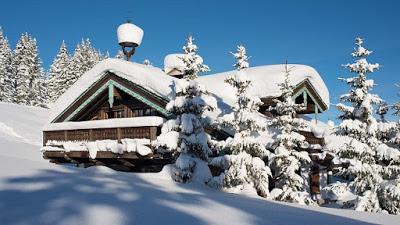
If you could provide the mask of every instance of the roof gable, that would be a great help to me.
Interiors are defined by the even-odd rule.
[[[166,117],[170,117],[173,115],[164,108],[168,100],[156,95],[141,87],[129,81],[119,77],[112,73],[108,72],[103,75],[98,81],[93,84],[87,89],[79,96],[58,115],[52,122],[63,122],[70,121],[83,110],[92,105],[96,104],[96,100],[99,96],[105,92],[108,92],[109,102],[112,106],[112,101],[111,99],[114,87],[115,87],[158,111]]]
[[[274,65],[251,67],[245,70],[247,77],[252,81],[252,85],[249,89],[249,94],[262,98],[277,97],[281,96],[279,84],[283,82],[285,78],[285,64],[280,65]],[[291,68],[290,79],[291,85],[296,86],[300,85],[303,81],[307,80],[312,88],[318,91],[314,92],[327,108],[329,107],[329,93],[325,84],[318,73],[312,67],[296,64],[291,64],[287,65]],[[234,89],[228,84],[224,82],[225,79],[237,72],[235,71],[230,71],[212,75],[202,76],[197,79],[204,84],[207,90],[215,94],[227,104],[230,105],[234,104],[235,98]]]

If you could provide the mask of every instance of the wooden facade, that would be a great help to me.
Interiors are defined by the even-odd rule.
[[[73,122],[79,123],[85,121],[140,117],[155,116],[166,118],[171,116],[165,109],[167,100],[160,97],[123,78],[119,77],[112,73],[108,72],[96,82],[58,116],[52,123]],[[133,152],[125,152],[122,154],[118,154],[111,152],[98,152],[95,159],[90,159],[88,151],[44,151],[43,157],[55,163],[73,163],[86,166],[97,165],[105,165],[119,170],[130,171],[157,171],[161,169],[163,165],[171,162],[173,156],[169,155],[151,154],[147,156],[141,156]],[[133,139],[146,139],[155,140],[160,133],[160,126],[137,126],[135,127],[120,127],[79,129],[49,130],[43,131],[43,143],[44,147],[50,140],[54,143],[61,143],[67,141],[80,141],[84,142],[88,141],[105,140],[117,140],[120,144],[122,139],[126,138]],[[53,143],[52,147],[61,147]]]

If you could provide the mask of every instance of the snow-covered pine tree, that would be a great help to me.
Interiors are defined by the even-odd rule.
[[[266,166],[262,159],[268,155],[268,151],[265,147],[261,140],[260,132],[265,131],[265,121],[261,119],[258,110],[262,102],[258,97],[249,95],[248,90],[251,85],[251,81],[246,74],[246,70],[249,66],[245,46],[239,45],[236,52],[232,54],[236,60],[235,67],[238,70],[224,81],[235,89],[236,100],[232,112],[221,117],[219,122],[222,128],[231,129],[234,133],[234,137],[226,140],[221,148],[225,151],[226,155],[215,158],[211,160],[210,164],[224,169],[224,173],[213,180],[220,183],[211,182],[215,185],[225,188],[237,188],[241,189],[249,185],[253,187],[260,196],[267,197],[269,193],[269,178],[271,175],[270,167]]]
[[[149,61],[151,60],[145,59],[142,64],[148,66],[152,65],[153,64]]]
[[[338,175],[348,176],[351,180],[348,186],[349,190],[359,197],[354,201],[353,207],[357,210],[376,212],[380,211],[384,209],[391,213],[398,213],[400,208],[400,191],[388,195],[387,189],[396,190],[396,185],[398,186],[400,171],[400,154],[399,150],[386,145],[383,137],[387,136],[382,132],[388,132],[396,127],[395,124],[382,121],[378,122],[373,115],[374,111],[374,107],[383,102],[379,96],[370,92],[374,84],[374,80],[366,78],[368,74],[373,72],[379,68],[379,64],[372,64],[367,61],[367,57],[373,52],[363,47],[363,39],[357,37],[355,41],[356,47],[352,55],[356,59],[354,63],[344,65],[356,76],[349,78],[343,79],[351,88],[350,92],[341,96],[340,101],[350,103],[347,105],[341,103],[336,106],[342,113],[339,117],[342,121],[338,127],[336,133],[340,135],[352,137],[352,141],[343,145],[337,152],[338,157],[343,161],[348,163],[348,166],[341,168]]]
[[[67,82],[67,88],[74,84],[77,79],[82,75],[89,70],[100,61],[106,58],[103,54],[94,48],[93,48],[89,39],[83,40],[76,47],[74,53],[71,58],[68,69]]]
[[[11,78],[12,80],[12,67],[11,65],[13,56],[12,51],[9,45],[8,39],[3,35],[3,31],[1,27],[0,28],[0,101],[5,102],[11,102],[12,100],[11,95],[12,83]]]
[[[311,199],[308,180],[300,175],[309,172],[312,162],[307,152],[302,150],[308,146],[304,136],[297,132],[305,127],[303,119],[297,117],[297,112],[305,108],[304,104],[296,104],[292,98],[294,88],[290,83],[290,69],[286,62],[285,69],[285,78],[283,82],[279,84],[282,97],[274,99],[275,106],[268,109],[274,116],[271,120],[270,126],[278,130],[279,132],[274,139],[271,149],[272,152],[269,158],[269,164],[273,174],[273,179],[275,183],[275,187],[271,192],[271,198],[279,201],[296,202],[301,204],[316,205],[316,203]]]
[[[120,59],[125,59],[125,56],[122,50],[118,50],[117,55],[116,54],[115,58]]]
[[[23,33],[17,44],[12,62],[13,70],[13,77],[12,94],[14,103],[28,105],[45,107],[47,104],[47,91],[45,74],[41,65],[41,61],[38,54],[38,50],[36,40],[26,33]]]
[[[396,102],[392,107],[395,112],[394,111],[394,115],[400,116],[400,102]],[[400,85],[396,84],[397,87],[400,87]],[[400,93],[397,93],[398,96],[400,96]]]
[[[67,87],[66,85],[68,82],[67,78],[68,74],[68,68],[70,61],[70,57],[68,53],[67,48],[64,41],[63,40],[60,47],[58,53],[54,59],[52,64],[50,67],[48,74],[49,75],[48,90],[50,101],[51,102],[55,102],[61,94],[62,94],[66,91]]]
[[[376,110],[376,114],[378,114],[380,118],[380,122],[386,122],[386,121],[385,117],[389,110],[389,107],[387,103],[386,102],[382,102],[377,106]]]
[[[375,82],[371,79],[367,79],[367,74],[373,72],[379,68],[379,64],[372,64],[367,61],[367,58],[372,52],[362,46],[363,42],[362,38],[356,37],[356,47],[352,55],[355,59],[354,63],[345,65],[345,67],[349,69],[349,71],[356,74],[356,76],[349,78],[338,78],[344,81],[350,86],[351,90],[350,92],[340,96],[340,101],[350,103],[350,105],[346,105],[342,103],[337,104],[337,109],[343,113],[339,117],[342,121],[337,130],[337,133],[341,135],[346,135],[354,138],[364,143],[374,146],[377,144],[376,132],[377,128],[377,122],[373,115],[374,112],[373,105],[379,105],[383,100],[377,95],[370,93],[370,90],[373,86]]]
[[[209,70],[207,66],[203,64],[203,60],[197,53],[197,47],[193,42],[193,38],[189,36],[187,43],[183,48],[185,54],[182,59],[186,67],[184,71],[184,75],[183,79],[176,81],[174,87],[174,95],[165,108],[175,115],[176,119],[167,122],[164,127],[173,124],[172,128],[167,130],[163,127],[164,132],[159,139],[165,137],[171,141],[177,143],[176,150],[180,153],[173,168],[172,178],[178,182],[189,182],[193,181],[200,182],[206,182],[211,178],[211,174],[207,165],[208,158],[211,151],[209,145],[210,137],[205,132],[203,127],[205,122],[204,117],[204,112],[213,110],[216,106],[216,102],[215,98],[209,95],[202,85],[199,84],[195,79],[201,73]],[[175,137],[176,139],[171,140],[170,137]],[[176,135],[170,135],[171,133]]]

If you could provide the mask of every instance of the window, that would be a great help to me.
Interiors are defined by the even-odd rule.
[[[132,115],[128,114],[128,116],[135,117],[152,116],[157,116],[157,111],[155,109],[149,108],[145,108],[143,109],[134,109],[130,112],[132,112]]]
[[[152,114],[151,113],[151,109],[145,109],[144,112],[144,116],[151,116]]]
[[[143,109],[137,109],[135,110],[134,111],[134,117],[139,117],[143,116],[143,112],[144,114]]]
[[[113,111],[113,118],[123,118],[124,117],[123,110],[119,110],[117,111]]]

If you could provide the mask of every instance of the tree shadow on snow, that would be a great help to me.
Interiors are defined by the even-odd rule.
[[[197,188],[192,185],[177,184],[178,191],[167,191],[168,186],[163,187],[162,182],[154,184],[140,178],[144,175],[128,174],[120,172],[98,173],[97,169],[86,170],[79,168],[66,167],[62,170],[42,170],[38,174],[31,176],[11,178],[4,181],[7,189],[0,190],[0,225],[19,224],[115,224],[150,224],[159,225],[180,224],[184,225],[195,224],[232,224],[223,220],[238,217],[238,224],[241,218],[246,217],[249,224],[326,224],[344,224],[351,225],[368,223],[325,213],[276,203],[259,199],[252,199],[242,196],[219,192],[211,189]],[[220,207],[224,207],[225,215],[212,215]],[[29,186],[34,187],[30,189],[23,188]],[[208,215],[201,215],[205,211]],[[202,208],[201,212],[196,209]]]

